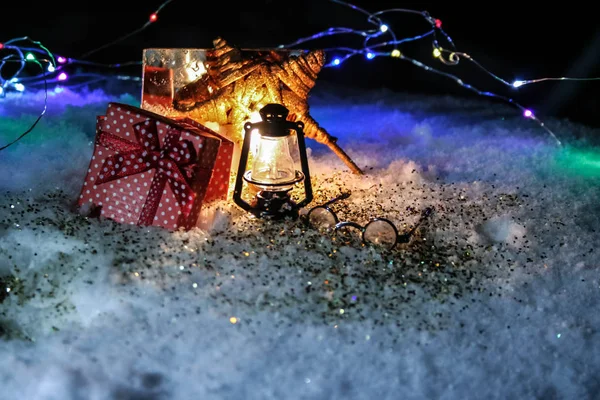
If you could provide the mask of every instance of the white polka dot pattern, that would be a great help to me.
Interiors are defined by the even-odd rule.
[[[217,148],[212,148],[208,151],[216,151],[217,158],[213,167],[213,172],[207,189],[204,198],[205,203],[217,200],[226,200],[228,197],[231,174],[232,161],[234,148],[234,143],[220,134],[189,118],[184,118],[179,121],[195,128],[200,131],[202,135],[217,138],[220,142]]]
[[[109,103],[106,116],[98,116],[94,153],[80,195],[79,204],[91,203],[99,207],[101,215],[123,223],[143,225],[157,225],[171,230],[192,228],[196,223],[220,148],[220,141],[208,136],[202,136],[196,127],[185,126],[177,122],[128,105]]]

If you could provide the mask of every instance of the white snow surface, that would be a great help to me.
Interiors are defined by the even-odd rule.
[[[561,148],[534,122],[520,117],[518,110],[486,101],[338,89],[317,91],[310,100],[312,114],[368,174],[354,176],[330,150],[309,139],[311,173],[317,204],[347,189],[352,197],[336,206],[341,218],[362,223],[377,215],[392,219],[402,231],[426,205],[436,210],[412,241],[388,253],[354,243],[344,246],[296,221],[270,222],[250,218],[229,201],[211,206],[217,218],[213,227],[173,233],[159,229],[127,226],[87,217],[75,205],[92,152],[96,115],[103,114],[109,100],[140,105],[135,95],[109,96],[99,91],[59,91],[50,93],[48,113],[25,139],[0,154],[0,399],[48,400],[277,399],[592,399],[600,396],[600,266],[598,260],[600,234],[600,131],[563,120],[545,121],[564,142]],[[42,108],[43,93],[25,93],[0,99],[0,144],[7,143],[26,129]]]

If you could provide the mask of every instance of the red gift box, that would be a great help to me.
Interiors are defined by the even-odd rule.
[[[146,226],[152,225],[174,230],[179,228],[190,229],[195,226],[207,193],[214,190],[211,186],[220,186],[219,180],[211,179],[222,141],[205,128],[184,124],[126,104],[109,103],[106,115],[98,117],[94,151],[79,199],[79,205],[90,204],[99,208],[102,216],[124,223]]]
[[[213,170],[213,174],[209,188],[206,194],[205,201],[208,202],[216,200],[225,200],[228,198],[230,174],[231,173],[232,161],[234,154],[234,142],[192,119],[186,117],[175,120],[193,128],[195,128],[201,131],[205,134],[218,138],[221,142],[218,153],[216,162]]]

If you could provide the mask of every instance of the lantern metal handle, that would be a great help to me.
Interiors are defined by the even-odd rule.
[[[233,195],[233,199],[236,204],[246,211],[251,212],[253,209],[252,205],[243,200],[241,195],[242,191],[243,185],[244,180],[240,178],[244,173],[246,169],[247,165],[248,157],[251,141],[251,131],[253,128],[253,123],[247,122],[244,126],[245,133],[241,151],[241,154],[239,162],[237,176],[234,189]]]
[[[308,164],[304,133],[303,129],[305,124],[301,121],[298,121],[292,129],[296,132],[298,143],[300,160],[302,173],[303,173],[305,178],[303,183],[305,191],[305,196],[303,200],[297,202],[298,207],[303,207],[310,203],[313,199],[312,187]]]

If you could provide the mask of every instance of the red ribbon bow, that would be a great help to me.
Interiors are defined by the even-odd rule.
[[[179,204],[180,210],[184,217],[188,217],[192,209],[196,194],[191,188],[190,181],[193,174],[191,168],[198,158],[192,142],[188,140],[180,140],[181,132],[165,125],[167,132],[164,138],[164,147],[160,147],[157,124],[153,119],[133,125],[137,143],[122,138],[101,130],[97,140],[99,144],[118,153],[105,159],[97,180],[99,184],[141,173],[155,168],[156,172],[151,183],[147,198],[140,214],[139,225],[151,225],[158,209],[165,185],[168,183]]]

